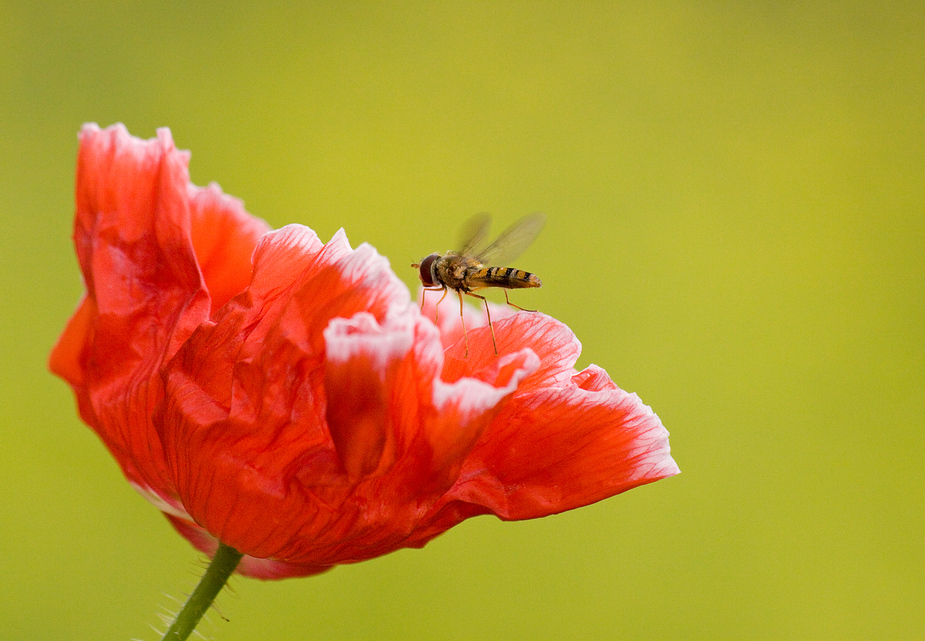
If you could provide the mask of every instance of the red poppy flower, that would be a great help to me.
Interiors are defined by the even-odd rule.
[[[342,230],[326,245],[308,228],[295,224],[273,231],[213,185],[201,189],[188,183],[188,153],[176,150],[167,129],[148,142],[131,137],[121,124],[104,130],[90,124],[81,131],[77,174],[75,244],[87,292],[51,355],[50,368],[73,386],[82,419],[98,433],[132,484],[197,548],[211,553],[220,541],[246,554],[238,571],[263,578],[307,575],[408,547],[418,547],[468,517],[490,513],[506,520],[535,518],[579,507],[679,472],[669,453],[668,434],[655,414],[634,395],[620,390],[601,368],[573,369],[581,347],[569,328],[541,313],[494,311],[498,355],[479,312],[468,311],[470,354],[465,358],[458,317],[446,312],[435,326],[430,305],[423,315],[385,259],[366,243],[352,250]]]

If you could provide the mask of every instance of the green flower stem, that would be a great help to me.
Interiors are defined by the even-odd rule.
[[[184,641],[188,638],[238,565],[244,554],[228,546],[220,544],[205,574],[169,629],[163,637],[162,641]]]

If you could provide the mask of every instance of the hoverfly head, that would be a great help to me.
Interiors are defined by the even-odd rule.
[[[437,285],[437,280],[435,268],[437,259],[440,258],[440,254],[435,253],[426,257],[418,264],[412,264],[412,267],[419,268],[419,277],[425,287],[433,287]]]

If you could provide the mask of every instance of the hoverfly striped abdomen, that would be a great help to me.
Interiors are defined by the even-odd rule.
[[[535,274],[514,268],[497,267],[481,268],[466,278],[466,284],[473,288],[482,287],[497,287],[509,289],[539,287],[543,284]]]

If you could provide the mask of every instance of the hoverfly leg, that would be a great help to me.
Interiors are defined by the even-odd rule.
[[[499,354],[498,353],[497,346],[492,322],[491,321],[489,308],[487,299],[483,296],[475,294],[471,292],[466,292],[466,295],[473,297],[478,298],[482,300],[485,306],[488,322],[492,338],[495,355]],[[462,305],[462,300],[460,295],[460,300]]]
[[[425,288],[422,290],[421,301],[421,311],[423,312],[425,300],[426,292],[429,291],[443,291],[443,294],[439,300],[435,307],[435,314],[434,323],[436,324],[438,319],[439,313],[439,305],[445,297],[449,291],[444,287],[442,288]]]
[[[509,301],[508,294],[507,290],[505,288],[504,292],[507,304],[512,307],[513,307],[522,311],[531,312],[535,312],[538,310],[529,310],[521,307]]]
[[[445,287],[443,287],[443,294],[439,300],[435,307],[435,315],[434,322],[436,325],[439,315],[439,305],[443,300],[446,296],[449,290]]]
[[[467,331],[465,325],[463,311],[463,307],[462,290],[456,290],[457,292],[460,304],[460,317],[463,330],[464,334],[465,346],[465,358],[468,358],[469,347],[468,340]]]

